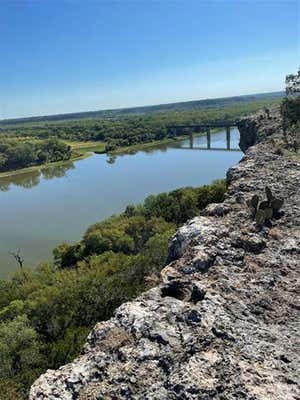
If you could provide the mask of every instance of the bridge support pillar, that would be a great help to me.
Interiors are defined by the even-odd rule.
[[[207,130],[207,148],[210,149],[211,147],[211,131],[209,127]]]
[[[227,126],[226,129],[226,136],[227,150],[230,150],[230,128],[231,130],[230,126]]]
[[[193,132],[191,131],[189,134],[189,147],[192,149],[193,148],[194,140]]]

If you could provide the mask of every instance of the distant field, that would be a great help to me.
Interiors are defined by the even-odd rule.
[[[279,92],[275,92],[247,95],[230,97],[200,100],[163,104],[147,106],[95,111],[81,112],[43,116],[24,118],[0,120],[0,125],[10,125],[34,122],[43,122],[86,119],[105,118],[117,118],[138,115],[147,115],[159,112],[170,112],[191,111],[215,108],[218,107],[225,107],[239,105],[246,103],[264,100],[272,100],[284,97],[285,92],[281,91]]]
[[[80,150],[81,153],[86,152],[92,152],[90,151],[99,152],[105,152],[105,142],[95,141],[80,142],[76,141],[71,141],[65,140],[64,142],[69,145],[71,146],[72,150],[77,151],[75,150]]]
[[[93,118],[90,117],[91,113],[82,113],[72,114],[75,119],[70,119],[70,115],[55,116],[17,120],[3,121],[0,125],[0,172],[14,171],[22,168],[38,166],[51,162],[55,162],[86,157],[88,152],[105,153],[119,153],[125,151],[135,151],[159,143],[169,142],[187,134],[187,130],[177,131],[168,129],[168,125],[187,125],[201,123],[223,123],[227,121],[233,121],[264,107],[269,107],[280,103],[282,99],[282,93],[270,93],[266,94],[219,99],[204,100],[192,102],[128,109],[122,111],[118,110],[111,111],[111,117],[107,117],[107,112],[92,113]]]

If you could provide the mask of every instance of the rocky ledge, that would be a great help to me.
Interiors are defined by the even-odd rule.
[[[224,203],[211,205],[199,216],[189,221],[177,232],[170,246],[170,263],[162,271],[162,283],[134,300],[119,307],[112,319],[97,324],[89,336],[81,355],[75,361],[56,370],[49,370],[33,384],[30,394],[30,400],[113,399],[163,399],[284,400],[300,399],[300,394],[297,388],[297,372],[300,368],[296,348],[300,306],[297,302],[297,281],[299,277],[300,233],[300,164],[288,156],[278,154],[274,146],[274,136],[281,134],[279,116],[275,113],[267,116],[262,113],[245,119],[240,123],[241,145],[246,154],[238,165],[228,171],[228,193]],[[258,229],[250,217],[245,201],[255,193],[262,194],[267,184],[277,196],[284,198],[283,215],[270,226]]]

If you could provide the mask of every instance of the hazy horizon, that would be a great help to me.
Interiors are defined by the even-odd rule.
[[[0,119],[6,119],[154,105],[278,91],[284,90],[284,75],[297,72],[299,61],[299,1],[219,1],[171,0],[150,2],[118,1],[85,2],[77,1],[23,1],[17,2],[5,0],[0,5],[0,36],[3,58],[0,65]]]
[[[70,115],[82,113],[97,112],[114,111],[139,108],[149,107],[164,106],[174,104],[187,103],[201,101],[222,99],[239,97],[248,96],[253,96],[267,94],[284,93],[284,90],[280,90],[276,91],[257,93],[252,93],[241,95],[237,95],[221,97],[213,97],[205,98],[201,99],[181,100],[174,102],[162,103],[152,104],[136,105],[132,105],[127,107],[107,108],[96,109],[82,110],[77,110],[64,113],[47,114],[31,115],[0,119],[0,122],[12,120],[37,118],[42,117],[46,117],[62,115],[66,115],[70,114]]]

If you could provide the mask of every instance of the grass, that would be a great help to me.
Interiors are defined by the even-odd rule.
[[[72,141],[64,140],[64,144],[65,143],[71,146],[72,150],[72,157],[68,160],[61,161],[33,166],[20,169],[13,170],[7,171],[0,173],[0,178],[31,172],[44,169],[50,166],[58,166],[62,165],[67,162],[72,161],[80,160],[89,157],[91,153],[102,154],[106,153],[105,148],[107,142],[99,141],[89,141],[85,142],[79,141]],[[133,154],[139,151],[144,150],[149,150],[157,146],[165,144],[173,143],[179,140],[185,139],[189,136],[186,134],[173,138],[167,138],[160,140],[132,145],[133,146],[120,147],[113,151],[108,153],[111,155]],[[213,131],[218,131],[218,129],[212,131],[213,134]],[[197,134],[193,135],[196,136]]]
[[[77,151],[75,150],[80,150],[80,152],[93,152],[91,151],[104,153],[105,149],[106,143],[102,141],[89,141],[85,142],[77,141],[63,141],[67,144],[71,146],[72,150]]]
[[[42,170],[47,168],[50,166],[59,166],[63,165],[68,162],[79,160],[83,159],[88,157],[89,156],[88,152],[83,154],[77,154],[72,157],[68,160],[66,160],[54,162],[44,164],[36,165],[29,167],[13,170],[2,172],[0,174],[0,178],[3,178],[16,175]]]
[[[80,160],[89,157],[93,153],[100,154],[104,154],[107,152],[105,150],[106,142],[100,141],[89,141],[85,142],[79,141],[72,141],[64,140],[64,144],[65,143],[71,146],[72,150],[72,157],[68,160],[61,161],[38,165],[33,166],[14,170],[7,171],[0,173],[0,178],[2,178],[16,175],[35,171],[44,169],[50,166],[58,166],[62,165],[67,162],[72,161]],[[173,138],[167,138],[160,140],[132,145],[133,146],[120,147],[113,151],[108,153],[111,155],[133,154],[139,151],[144,150],[149,150],[157,146],[165,144],[173,143],[179,140],[185,139],[189,136],[186,134]]]
[[[0,172],[0,178],[12,176],[25,173],[32,172],[44,169],[50,166],[58,166],[62,165],[67,162],[80,160],[89,157],[92,152],[99,153],[97,154],[105,153],[105,142],[88,141],[90,142],[63,141],[67,144],[71,146],[72,150],[72,155],[69,160],[65,160],[49,163],[31,166],[29,167],[6,171],[4,172]]]

